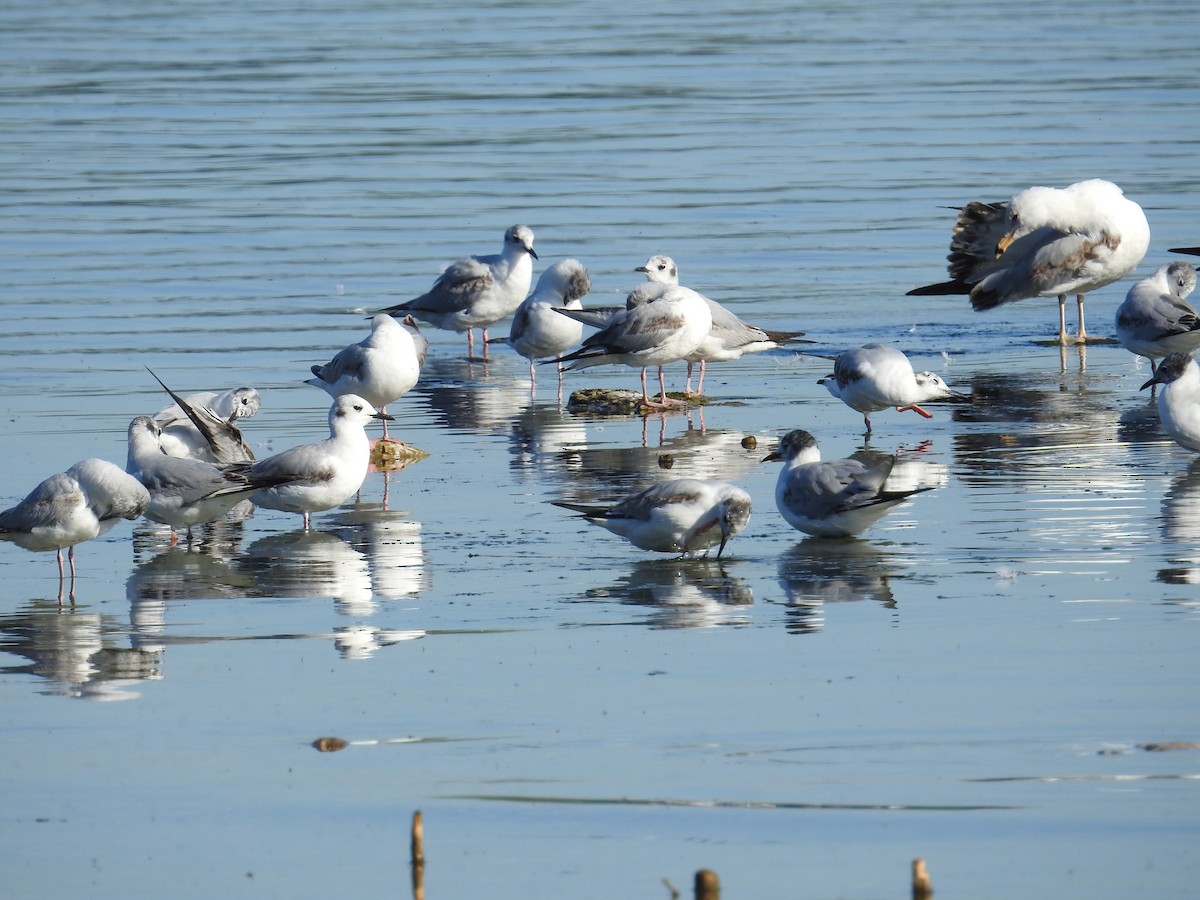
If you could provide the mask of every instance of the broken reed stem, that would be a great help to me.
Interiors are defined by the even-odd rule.
[[[424,890],[423,877],[425,862],[423,843],[423,822],[420,810],[414,812],[411,831],[411,871],[413,896],[414,900],[424,900]]]
[[[933,895],[933,888],[930,880],[925,862],[922,858],[915,858],[912,864],[912,894],[913,900],[930,900]]]
[[[696,871],[694,882],[694,894],[695,900],[720,900],[720,885],[718,876],[714,871],[706,869]]]

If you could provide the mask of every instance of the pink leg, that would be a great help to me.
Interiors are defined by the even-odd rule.
[[[474,357],[474,346],[473,329],[467,329],[468,341],[468,358],[470,359]]]
[[[482,341],[482,354],[485,359],[488,357],[488,335],[486,327],[481,329]]]
[[[703,394],[703,383],[706,370],[706,362],[702,359],[700,362],[700,372],[697,386],[696,395],[699,396]]]

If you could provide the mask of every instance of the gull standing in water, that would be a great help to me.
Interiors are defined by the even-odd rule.
[[[1149,246],[1149,227],[1142,209],[1111,182],[1095,178],[1063,188],[1031,187],[1002,202],[973,202],[961,208],[952,234],[948,271],[951,281],[912,289],[907,295],[968,294],[976,311],[1035,296],[1057,296],[1059,304],[1059,342],[1066,345],[1065,305],[1067,293],[1076,293],[1080,326],[1074,341],[1086,342],[1083,309],[1085,294],[1126,276],[1142,260]]]
[[[842,353],[837,357],[832,374],[818,381],[833,396],[863,415],[868,437],[872,429],[869,414],[890,407],[895,407],[899,411],[913,410],[925,418],[932,418],[931,414],[917,404],[944,399],[968,399],[964,395],[949,388],[939,376],[927,370],[916,374],[906,355],[895,348],[877,343],[872,343]]]
[[[699,347],[711,328],[711,315],[703,297],[690,289],[678,285],[658,284],[654,298],[642,304],[617,311],[604,329],[586,338],[580,349],[552,361],[557,363],[572,362],[566,369],[573,370],[604,364],[623,364],[641,370],[642,403],[648,408],[666,408],[673,404],[667,399],[663,366],[685,358]],[[647,393],[645,369],[650,366],[658,366],[660,393],[658,402],[651,401]]]
[[[1188,353],[1200,346],[1200,318],[1185,300],[1197,284],[1197,270],[1188,263],[1177,261],[1161,267],[1152,275],[1137,282],[1130,290],[1116,313],[1115,324],[1118,342],[1127,350],[1150,360],[1152,374],[1156,367],[1156,360],[1177,352]]]
[[[506,343],[522,356],[529,360],[531,387],[535,380],[535,360],[561,355],[580,342],[582,335],[582,324],[555,310],[576,311],[582,310],[580,299],[590,291],[590,279],[587,271],[577,259],[564,259],[547,268],[541,275],[534,290],[515,311],[508,338],[491,339],[493,343]],[[557,365],[560,394],[562,385],[562,364]]]
[[[1141,390],[1154,385],[1163,385],[1157,397],[1157,406],[1161,423],[1165,431],[1180,445],[1190,450],[1200,451],[1200,367],[1190,355],[1185,353],[1172,353],[1162,360],[1152,377],[1141,386]]]
[[[863,532],[894,507],[916,493],[933,489],[925,486],[903,491],[887,491],[885,485],[895,463],[895,457],[887,457],[869,464],[853,458],[822,462],[816,440],[809,432],[797,429],[785,434],[776,450],[766,456],[763,461],[782,461],[784,465],[779,474],[775,492],[776,504],[783,518],[794,528],[810,535],[822,537],[847,537]]]
[[[347,394],[335,399],[329,413],[330,437],[320,442],[296,446],[256,463],[247,470],[247,477],[276,479],[278,483],[251,495],[250,499],[256,506],[302,514],[304,530],[309,530],[311,513],[335,508],[360,490],[369,469],[370,443],[364,428],[373,419],[387,420],[393,417],[377,411],[365,400],[357,395]]]
[[[695,394],[702,395],[707,362],[736,360],[746,353],[755,353],[775,348],[803,336],[804,332],[770,331],[747,323],[725,307],[705,296],[712,320],[710,331],[695,352],[686,357],[688,368],[685,392],[691,394],[691,380],[694,364],[699,362],[700,371]],[[678,268],[671,257],[656,254],[634,270],[644,273],[650,283],[679,284]],[[627,303],[635,303],[639,292],[635,290]]]
[[[533,248],[534,232],[525,225],[514,225],[505,232],[502,252],[498,255],[474,256],[459,260],[447,267],[428,292],[412,300],[386,308],[382,312],[393,314],[410,314],[441,329],[468,333],[468,356],[474,357],[473,328],[481,327],[484,357],[487,353],[487,328],[512,313],[528,295],[532,279],[532,260],[538,257]]]
[[[160,442],[161,428],[151,417],[139,416],[131,421],[128,431],[128,453],[126,471],[144,485],[151,497],[144,515],[152,521],[171,526],[171,544],[177,543],[177,528],[186,527],[190,541],[192,526],[210,522],[222,516],[249,495],[261,488],[277,484],[283,479],[277,476],[252,475],[245,463],[220,466],[198,459],[171,457],[162,452]]]
[[[677,479],[659,483],[627,498],[614,506],[600,506],[552,500],[554,505],[580,513],[590,521],[626,539],[639,549],[686,555],[708,550],[716,544],[719,558],[728,541],[746,527],[751,513],[751,497],[741,488],[718,481],[691,479]]]
[[[62,549],[67,548],[72,583],[71,594],[73,599],[75,575],[74,546],[107,532],[121,519],[136,519],[144,513],[151,501],[148,491],[138,480],[107,461],[89,458],[75,464],[65,471],[45,479],[18,504],[0,513],[0,538],[32,551],[56,550],[61,596],[64,577]]]
[[[370,334],[360,342],[344,347],[327,365],[310,367],[314,377],[304,382],[320,388],[334,398],[349,394],[357,395],[386,414],[386,406],[408,393],[416,384],[427,357],[428,341],[420,332],[410,315],[399,321],[387,314],[381,313],[373,316]],[[387,419],[383,419],[383,441],[390,441],[387,430]]]

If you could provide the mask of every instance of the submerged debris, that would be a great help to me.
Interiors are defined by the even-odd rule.
[[[311,745],[320,752],[334,752],[339,751],[348,746],[348,742],[342,738],[326,736],[316,739]]]
[[[585,388],[572,392],[568,401],[567,408],[569,412],[599,415],[647,415],[659,410],[646,407],[639,392],[630,390],[617,389]],[[668,399],[677,401],[681,404],[680,408],[704,406],[712,402],[704,395],[692,395],[681,392],[667,392]]]

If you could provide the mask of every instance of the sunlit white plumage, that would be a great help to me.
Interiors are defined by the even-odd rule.
[[[304,528],[308,530],[311,513],[336,507],[359,491],[369,469],[370,443],[364,428],[371,420],[389,418],[386,414],[378,412],[362,398],[352,393],[336,398],[329,412],[330,437],[320,442],[296,446],[255,463],[247,472],[249,478],[279,478],[284,482],[252,494],[249,499],[257,506],[302,514]]]
[[[1142,390],[1153,385],[1162,385],[1157,394],[1157,406],[1161,423],[1165,431],[1180,445],[1191,450],[1200,451],[1200,367],[1190,355],[1183,353],[1173,353],[1164,358],[1151,378],[1141,386]]]
[[[901,491],[886,491],[885,484],[894,464],[894,458],[889,457],[866,462],[853,458],[822,462],[817,442],[809,432],[797,429],[785,435],[777,449],[765,457],[764,461],[782,461],[784,465],[777,480],[775,495],[777,507],[785,520],[794,528],[811,535],[823,537],[845,537],[861,533],[894,507],[914,494],[931,488],[925,487]]]
[[[428,341],[420,332],[410,316],[399,322],[388,314],[381,313],[373,316],[370,334],[366,338],[339,351],[328,364],[311,366],[313,377],[304,383],[321,388],[334,398],[349,394],[357,395],[382,412],[386,412],[386,406],[408,393],[416,384],[427,357]],[[388,439],[386,418],[383,425],[384,440]]]
[[[1184,301],[1198,283],[1196,269],[1188,263],[1176,261],[1159,269],[1133,286],[1116,312],[1115,325],[1117,338],[1121,345],[1131,352],[1150,359],[1153,371],[1156,360],[1177,352],[1188,353],[1200,345],[1200,319],[1193,308]]]
[[[963,395],[949,388],[939,376],[930,371],[916,372],[905,354],[893,347],[877,343],[872,343],[842,353],[837,357],[832,374],[818,381],[833,396],[864,415],[867,434],[871,432],[870,413],[894,406],[898,411],[913,410],[928,419],[932,415],[917,405],[929,401],[953,398],[962,399]]]
[[[690,479],[675,479],[654,485],[612,506],[602,506],[554,501],[555,505],[581,513],[585,518],[626,539],[640,549],[670,553],[693,554],[718,545],[718,558],[730,539],[744,529],[750,518],[752,500],[742,488],[717,481]]]
[[[1139,264],[1149,246],[1149,227],[1141,207],[1124,196],[1119,186],[1101,179],[1090,179],[1061,189],[1039,186],[1026,189],[1005,202],[973,202],[961,208],[952,236],[948,270],[951,281],[913,289],[908,295],[969,294],[973,308],[979,311],[1033,296],[1058,296],[1059,305],[1059,340],[1066,344],[1065,305],[1067,293],[1076,293],[1080,323],[1076,340],[1086,341],[1083,312],[1084,295],[1121,278]]]
[[[586,269],[577,259],[563,259],[543,271],[533,291],[520,305],[514,314],[508,337],[495,341],[506,343],[522,356],[529,360],[531,382],[535,380],[535,360],[559,356],[580,342],[582,337],[582,323],[560,313],[555,308],[573,311],[582,310],[580,299],[590,291],[590,279]],[[560,384],[562,369],[561,362],[558,366]]]
[[[68,548],[71,576],[75,578],[74,545],[95,538],[111,529],[121,519],[135,519],[143,514],[150,502],[150,495],[142,484],[115,465],[103,460],[89,458],[76,463],[64,472],[53,475],[43,481],[16,505],[0,513],[0,538],[32,551],[56,551],[60,583],[64,577],[62,548]]]
[[[572,362],[566,369],[571,370],[603,364],[622,364],[643,370],[641,379],[643,402],[646,406],[668,406],[662,366],[685,358],[699,346],[711,328],[711,315],[703,297],[690,289],[678,285],[656,284],[653,298],[644,303],[617,311],[604,328],[584,340],[580,349],[554,360],[559,363]],[[660,398],[656,405],[647,395],[645,369],[651,366],[659,367]]]
[[[538,257],[533,248],[534,234],[526,225],[514,225],[506,231],[501,254],[463,258],[447,267],[428,292],[412,300],[381,310],[391,314],[410,314],[441,329],[468,333],[468,353],[473,356],[473,328],[482,327],[484,355],[487,348],[487,327],[513,313],[528,294],[532,280],[532,260]]]

